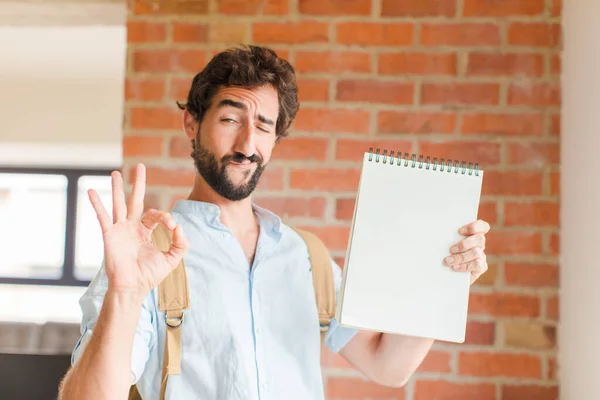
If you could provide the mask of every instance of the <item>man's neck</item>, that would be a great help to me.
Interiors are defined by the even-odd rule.
[[[217,205],[220,209],[220,219],[221,223],[228,227],[236,235],[242,235],[254,231],[257,227],[257,221],[252,208],[252,202],[251,197],[238,201],[231,201],[219,195],[202,179],[197,177],[193,188],[187,200],[206,202]]]

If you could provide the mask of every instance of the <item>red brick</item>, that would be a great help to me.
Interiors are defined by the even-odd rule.
[[[550,173],[550,194],[554,196],[559,196],[560,194],[560,172],[558,171],[554,171]]]
[[[130,8],[134,14],[143,15],[200,15],[207,14],[209,9],[209,0],[168,1],[142,0],[134,0],[128,2]]]
[[[300,229],[303,229],[313,233],[321,239],[330,251],[336,251],[345,250],[348,244],[348,240],[350,231],[350,227],[344,226],[327,226],[323,227],[307,226],[299,226]]]
[[[549,386],[527,385],[502,385],[502,400],[519,400],[523,399],[532,400],[559,400],[559,391],[556,385]]]
[[[301,73],[328,72],[326,73],[340,74],[349,72],[362,73],[369,73],[371,70],[371,64],[370,55],[364,52],[338,51],[329,52],[323,51],[297,51],[294,66],[296,72]]]
[[[125,100],[150,101],[155,101],[160,100],[164,97],[165,91],[165,82],[163,78],[129,77],[126,78],[125,87]]]
[[[500,88],[498,84],[492,83],[424,83],[422,89],[421,104],[457,105],[493,105],[498,104]]]
[[[134,51],[133,56],[133,70],[137,72],[149,72],[153,73],[168,72],[185,72],[196,73],[200,71],[204,68],[206,60],[204,51],[199,50],[179,49],[144,49]]]
[[[469,315],[480,315],[498,317],[536,317],[540,316],[540,300],[538,296],[509,293],[493,293],[489,294],[475,293],[471,293],[469,301]]]
[[[512,137],[513,136],[521,137],[526,136],[542,136],[544,132],[544,115],[541,113],[526,113],[512,114],[500,113],[496,114],[480,113],[470,113],[463,116],[463,122],[461,128],[461,133],[466,134],[489,134]]]
[[[219,13],[230,15],[248,15],[250,16],[263,14],[264,15],[284,15],[289,13],[289,0],[217,0],[217,9]]]
[[[464,0],[463,15],[468,17],[475,16],[500,17],[515,16],[531,16],[540,15],[544,12],[545,0],[504,0],[500,1],[494,0]]]
[[[367,16],[371,15],[371,0],[298,0],[298,9],[301,14],[316,15],[338,16],[359,15]]]
[[[559,300],[558,296],[550,296],[546,301],[546,317],[550,319],[558,321],[559,319]]]
[[[268,167],[264,171],[262,175],[258,184],[257,189],[262,190],[283,190],[284,186],[283,175],[284,177],[284,172],[282,168]]]
[[[552,114],[551,117],[550,124],[550,128],[549,132],[551,136],[560,136],[561,130],[561,115],[557,113],[558,114]]]
[[[496,400],[495,385],[491,383],[460,383],[442,380],[425,380],[417,379],[415,385],[414,400],[451,400],[474,399]]]
[[[552,3],[551,15],[554,16],[561,16],[562,12],[562,8],[563,8],[562,4],[562,0],[553,0]]]
[[[159,156],[162,154],[163,138],[159,136],[125,136],[123,139],[123,157],[144,157]]]
[[[343,269],[345,265],[345,257],[337,256],[339,257],[333,257],[334,262],[341,268]]]
[[[467,75],[476,76],[496,76],[539,77],[544,74],[544,56],[540,54],[507,53],[475,52],[468,55]]]
[[[282,141],[275,145],[272,156],[273,159],[283,160],[324,161],[326,160],[329,146],[329,139],[300,137],[285,137]]]
[[[410,23],[389,23],[367,22],[341,22],[337,24],[337,42],[341,44],[363,46],[405,46],[412,45],[414,40],[414,24]]]
[[[559,23],[527,22],[512,22],[508,28],[508,45],[514,45],[533,46],[554,47],[560,45],[561,31],[561,27]]]
[[[553,381],[557,380],[557,359],[554,357],[549,357],[548,360],[548,379]]]
[[[504,347],[515,349],[541,350],[548,349],[556,349],[556,343],[557,331],[556,326],[536,322],[512,320],[503,321],[504,343]]]
[[[249,39],[249,24],[246,22],[220,21],[214,21],[209,24],[208,39],[210,43],[232,44],[236,45],[239,43],[247,43]]]
[[[150,192],[149,192],[147,188],[144,198],[143,205],[143,211],[144,213],[151,209],[154,209],[159,210],[164,209],[162,203],[160,195],[158,193]],[[130,192],[128,192],[127,195],[130,195]]]
[[[533,201],[531,202],[509,202],[505,203],[505,226],[545,226],[558,227],[559,223],[559,217],[560,205],[558,202],[540,201]]]
[[[409,53],[404,52],[400,53],[384,53],[379,55],[378,65],[379,65],[378,71],[380,75],[404,75],[408,74],[419,75],[442,75],[451,76],[457,74],[457,57],[456,53]]]
[[[420,153],[426,156],[445,158],[446,160],[461,161],[477,163],[481,165],[497,165],[500,161],[500,144],[487,142],[473,142],[453,141],[451,142],[421,142],[420,147]]]
[[[340,198],[336,200],[335,215],[336,219],[343,221],[348,221],[352,220],[355,206],[355,198]]]
[[[508,93],[508,105],[519,105],[539,107],[547,107],[552,106],[557,107],[561,105],[561,91],[559,83],[531,83],[524,82],[520,83],[514,83],[509,86]]]
[[[339,160],[356,161],[361,162],[363,158],[364,153],[369,151],[369,147],[373,147],[373,149],[381,149],[382,154],[384,149],[387,150],[387,154],[391,155],[392,150],[394,153],[401,152],[410,152],[412,148],[412,143],[405,140],[370,140],[366,141],[362,140],[342,139],[337,140],[335,159]]]
[[[327,101],[329,97],[329,81],[325,79],[320,79],[298,78],[297,80],[298,92],[299,100],[301,104],[305,101]]]
[[[178,137],[180,136],[171,138],[169,145],[169,156],[176,158],[186,158],[191,157],[192,148],[191,141],[186,137]]]
[[[354,79],[356,80],[340,80],[337,84],[337,89],[336,100],[340,101],[359,102],[384,103],[389,104],[412,104],[414,95],[414,84],[411,82],[397,82]]]
[[[310,190],[329,191],[357,191],[360,174],[360,170],[356,169],[341,168],[337,169],[331,168],[321,168],[317,169],[292,169],[290,176],[290,189]]]
[[[486,236],[486,253],[489,255],[518,255],[533,254],[531,255],[541,254],[542,246],[541,234],[539,232],[527,231],[506,231],[492,230]]]
[[[294,217],[300,217],[323,218],[326,204],[326,199],[323,197],[258,197],[253,200],[261,207],[268,209],[283,218]]]
[[[421,30],[420,44],[428,46],[442,46],[446,45],[451,46],[499,46],[501,42],[500,29],[498,25],[490,23],[422,23]]]
[[[182,129],[182,115],[180,110],[175,108],[147,107],[136,107],[131,109],[130,114],[130,126],[134,129]]]
[[[312,21],[304,21],[300,22],[255,22],[253,29],[253,41],[256,43],[274,44],[272,43],[285,44],[318,43],[327,43],[329,39],[328,28],[328,23]]]
[[[173,167],[169,168],[165,167],[146,166],[146,184],[149,186],[191,187],[193,185],[195,173],[194,169],[190,167],[189,168]],[[129,183],[133,184],[134,172],[135,168],[131,167]]]
[[[478,214],[478,218],[483,220],[487,222],[491,225],[497,224],[497,203],[493,201],[490,202],[482,201],[479,206]]]
[[[296,117],[294,124],[294,129],[309,131],[315,131],[337,133],[368,133],[369,129],[369,112],[362,110],[356,110],[340,108],[332,108],[324,109],[301,107]]]
[[[482,275],[477,279],[474,285],[479,286],[495,286],[499,274],[498,271],[498,263],[488,260],[487,262],[488,266],[488,270]]]
[[[552,255],[558,255],[560,250],[560,236],[556,233],[554,233],[550,235],[549,249],[549,253]]]
[[[539,167],[543,167],[551,165],[556,165],[560,164],[560,144],[558,143],[520,142],[522,143],[510,143],[508,150],[508,162],[517,165],[525,165]]]
[[[361,378],[339,377],[328,377],[326,381],[326,397],[329,399],[360,400],[366,399],[405,400],[405,388],[399,388],[387,387],[366,380]]]
[[[431,0],[409,1],[387,0],[382,0],[382,6],[381,15],[385,17],[416,17],[439,16],[444,16],[451,17],[456,15],[457,7],[457,0]]]
[[[451,356],[449,352],[438,350],[430,350],[423,361],[416,371],[421,372],[428,372],[447,373],[451,372],[450,362]]]
[[[481,353],[461,352],[459,355],[459,374],[466,375],[484,377],[500,377],[541,379],[541,360],[538,355],[506,353]]]
[[[551,62],[550,71],[551,75],[558,76],[561,74],[562,67],[561,56],[559,55],[552,55],[551,58]]]
[[[185,102],[187,99],[189,90],[190,90],[192,82],[192,78],[172,77],[170,81],[170,88],[169,97],[174,100],[183,101]]]
[[[380,111],[377,120],[377,126],[378,132],[385,133],[412,133],[416,134],[437,133],[449,134],[454,132],[456,124],[456,113],[442,112],[406,111]]]
[[[162,23],[143,21],[130,21],[127,22],[127,43],[151,43],[164,42],[166,39],[166,24]]]
[[[478,345],[493,345],[495,341],[495,322],[480,322],[468,320],[465,340],[465,344]]]
[[[173,22],[173,42],[190,43],[204,43],[208,41],[208,26],[204,23],[194,22],[196,23],[177,22]]]
[[[517,171],[508,171],[504,172],[496,171],[485,171],[482,186],[482,195],[542,195],[543,174],[539,172]]]
[[[559,270],[557,265],[551,264],[530,263],[506,262],[504,270],[505,273],[504,278],[505,283],[510,286],[527,287],[557,287],[559,283]]]

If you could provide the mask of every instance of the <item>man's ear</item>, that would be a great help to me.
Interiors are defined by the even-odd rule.
[[[196,119],[186,108],[183,113],[183,127],[187,137],[191,140],[195,139],[198,131],[198,122]]]

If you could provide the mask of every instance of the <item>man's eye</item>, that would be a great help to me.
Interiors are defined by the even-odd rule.
[[[229,123],[234,123],[238,121],[233,120],[235,119],[227,118],[223,118],[221,121]]]

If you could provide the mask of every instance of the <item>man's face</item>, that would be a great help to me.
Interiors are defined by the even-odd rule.
[[[276,90],[269,86],[251,90],[235,87],[223,88],[216,94],[199,127],[195,132],[188,132],[188,124],[186,115],[186,132],[194,134],[194,161],[199,173],[213,190],[226,199],[233,201],[245,199],[254,191],[261,175],[269,160],[276,141],[275,126],[278,114],[278,99]]]

